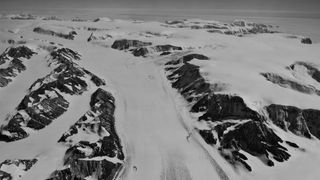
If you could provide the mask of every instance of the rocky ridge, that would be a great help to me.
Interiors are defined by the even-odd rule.
[[[121,168],[124,158],[120,141],[115,129],[114,122],[115,99],[110,93],[100,88],[98,88],[92,95],[90,103],[90,110],[84,115],[66,132],[60,138],[59,142],[67,147],[64,159],[65,168],[53,172],[48,179],[85,179],[91,177],[95,177],[98,179],[113,179]],[[89,82],[99,87],[105,85],[104,81],[79,65],[75,62],[81,60],[81,55],[71,49],[65,48],[55,49],[50,54],[49,65],[55,67],[53,71],[45,77],[41,78],[34,82],[28,90],[28,94],[23,99],[16,109],[16,113],[12,115],[7,124],[1,128],[0,140],[7,142],[14,141],[28,137],[30,133],[35,133],[36,131],[44,128],[61,115],[68,110],[69,103],[64,96],[65,94],[74,95],[80,95],[87,90]],[[15,175],[21,177],[37,162],[37,159],[23,159],[9,160],[9,159],[0,164],[0,177],[4,179],[15,179]],[[19,173],[10,172],[12,168],[19,170]],[[11,166],[10,170],[5,167]]]
[[[65,168],[54,172],[51,175],[50,180],[67,179],[85,179],[91,177],[99,180],[106,179],[113,179],[121,167],[124,157],[120,140],[115,130],[114,121],[114,111],[115,107],[114,103],[115,99],[111,94],[106,91],[99,88],[97,91],[92,94],[90,105],[90,110],[84,115],[66,132],[62,136],[58,142],[68,147],[64,159],[64,164]]]
[[[222,34],[231,35],[242,36],[248,34],[269,33],[274,33],[276,32],[271,25],[267,25],[259,23],[245,22],[247,21],[241,20],[234,20],[232,23],[228,24],[222,23],[215,21],[205,21],[199,20],[185,19],[187,20],[177,21],[178,20],[172,21],[166,21],[164,25],[162,25],[166,27],[181,28],[202,29],[204,29],[208,31],[206,32],[213,33],[218,33]]]
[[[207,127],[202,129],[198,129],[199,133],[207,143],[218,149],[222,156],[230,163],[237,167],[240,165],[246,168],[247,170],[252,171],[252,167],[246,162],[248,158],[242,151],[258,158],[268,166],[273,166],[275,161],[282,162],[288,160],[291,156],[284,144],[285,143],[295,148],[299,147],[297,144],[281,139],[269,125],[269,119],[276,125],[285,130],[311,139],[312,135],[319,137],[319,125],[315,125],[318,121],[317,115],[320,111],[316,110],[303,110],[293,107],[288,107],[280,105],[271,105],[266,107],[267,115],[258,112],[248,107],[244,101],[240,96],[225,94],[220,93],[226,86],[220,83],[215,84],[211,84],[207,82],[200,72],[200,67],[196,65],[189,63],[191,60],[204,61],[209,60],[209,58],[200,54],[189,54],[170,61],[166,63],[165,67],[168,79],[171,83],[173,88],[177,90],[191,106],[190,113],[202,114],[198,117],[198,121],[207,123]]]
[[[15,47],[10,47],[5,50],[0,56],[0,87],[4,87],[8,85],[9,83],[13,81],[13,78],[23,71],[26,70],[26,66],[22,62],[28,59],[29,59],[37,53],[25,46],[19,46]]]
[[[154,54],[156,53],[164,55],[163,53],[169,54],[174,51],[181,51],[182,49],[182,47],[170,45],[171,44],[162,45],[150,46],[153,44],[150,42],[145,42],[137,40],[133,40],[121,39],[122,40],[117,40],[112,44],[111,48],[121,50],[127,50],[131,51],[134,56],[138,57],[140,56],[145,57],[150,54]]]
[[[55,119],[63,114],[68,109],[68,101],[64,98],[64,94],[79,95],[86,91],[90,80],[98,86],[105,84],[103,80],[99,78],[90,72],[80,67],[72,61],[79,60],[80,56],[78,53],[66,48],[61,48],[51,53],[51,65],[57,66],[52,72],[45,77],[39,79],[32,84],[27,95],[25,96],[16,109],[17,112],[10,117],[7,124],[1,128],[0,141],[4,141],[8,142],[26,138],[29,134],[29,133],[43,128],[51,123]]]

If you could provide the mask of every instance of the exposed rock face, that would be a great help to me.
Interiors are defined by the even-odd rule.
[[[243,20],[236,20],[231,24],[237,27],[241,27],[243,31],[244,34],[250,34],[267,33],[274,33],[274,31],[270,29],[273,26],[264,25],[266,24],[256,23],[250,23]]]
[[[109,179],[113,179],[116,174],[122,166],[122,160],[124,160],[124,156],[120,142],[120,140],[115,130],[114,119],[114,113],[115,107],[114,102],[115,100],[111,94],[99,88],[91,97],[90,107],[91,109],[84,115],[60,138],[59,142],[69,147],[65,155],[64,160],[65,169],[59,170],[53,172],[50,179],[84,179],[90,176],[100,180]]]
[[[85,19],[79,17],[75,17],[74,19],[73,17],[71,21],[76,22],[86,22],[89,20]]]
[[[29,134],[27,129],[37,130],[42,129],[64,113],[67,109],[69,104],[67,100],[63,96],[61,92],[72,95],[79,95],[87,90],[88,83],[90,80],[98,86],[105,84],[103,80],[94,75],[90,72],[80,67],[75,63],[73,61],[81,59],[79,54],[69,49],[63,48],[51,53],[52,60],[51,64],[58,65],[48,76],[39,79],[33,83],[29,89],[29,93],[27,94],[16,108],[17,112],[8,120],[8,124],[1,128],[0,141],[4,141],[8,142],[26,138]]]
[[[79,60],[81,59],[81,55],[74,51],[68,48],[60,48],[50,53],[51,58],[52,56],[52,61],[57,63],[60,64],[71,64],[73,60]]]
[[[320,116],[320,112],[319,110],[309,109],[305,109],[307,110],[303,110],[303,116],[305,119],[310,132],[315,136],[320,139],[320,122],[319,118]]]
[[[301,43],[306,44],[312,44],[312,40],[311,39],[306,37],[307,38],[302,38],[301,41]]]
[[[149,52],[148,48],[142,47],[144,48],[141,48],[133,49],[132,54],[137,57],[140,56],[146,56]]]
[[[120,40],[116,40],[111,47],[114,49],[122,50],[126,50],[132,48],[138,48],[151,45],[153,44],[150,42],[145,42],[137,40],[132,40],[122,39]]]
[[[270,118],[274,123],[275,124],[281,128],[287,131],[289,130],[297,135],[303,136],[309,138],[311,138],[311,134],[315,135],[318,138],[320,138],[320,111],[311,109],[303,110],[296,107],[279,105],[272,104],[266,108],[269,114]]]
[[[182,48],[180,47],[167,44],[168,45],[158,45],[153,47],[153,49],[157,52],[172,51],[178,50],[182,50]]]
[[[16,160],[6,160],[0,164],[0,179],[5,180],[13,180],[18,178],[16,177],[20,177],[24,175],[37,161],[37,159],[27,160],[23,160],[20,159]]]
[[[8,44],[12,44],[11,45],[15,44],[15,40],[11,39],[7,40]]]
[[[0,87],[4,87],[8,85],[13,79],[15,77],[21,72],[27,69],[23,63],[23,60],[28,59],[29,59],[36,53],[32,51],[32,50],[25,46],[19,46],[17,47],[11,47],[6,49],[0,56]],[[7,62],[7,66],[3,67]]]
[[[314,87],[310,85],[305,85],[289,79],[281,76],[277,74],[273,73],[262,73],[260,74],[266,78],[266,80],[267,80],[282,87],[286,88],[290,88],[296,91],[297,91],[308,94],[313,94],[320,95],[320,90],[319,90]]]
[[[49,35],[58,37],[70,40],[73,40],[75,36],[76,35],[78,34],[74,31],[71,31],[67,34],[62,33],[60,32],[56,32],[52,30],[41,28],[43,27],[37,27],[35,28],[34,28],[33,32],[41,34]]]
[[[133,55],[138,57],[140,56],[145,57],[150,53],[160,53],[173,51],[182,50],[182,48],[177,46],[169,45],[159,45],[151,47],[152,43],[144,42],[137,40],[128,40],[122,39],[124,40],[117,40],[113,43],[112,48],[120,50],[127,50],[127,49],[131,51]]]
[[[252,170],[250,166],[246,161],[247,157],[238,151],[241,150],[259,158],[268,166],[273,166],[273,160],[281,162],[286,160],[291,156],[287,153],[287,149],[280,145],[283,141],[266,124],[266,118],[255,111],[249,108],[241,97],[237,96],[216,93],[226,88],[225,84],[208,84],[200,73],[199,67],[190,63],[191,59],[204,60],[210,59],[205,56],[197,54],[190,54],[175,60],[169,61],[166,65],[166,69],[168,73],[167,78],[172,82],[172,87],[178,90],[181,94],[191,105],[191,112],[204,114],[197,120],[208,122],[210,130],[199,129],[199,133],[204,139],[206,143],[219,147],[220,152],[229,162],[235,166],[241,164],[250,171]]]
[[[221,147],[226,150],[231,150],[232,153],[241,149],[249,153],[254,156],[266,158],[265,163],[270,166],[273,166],[273,162],[271,161],[271,157],[277,161],[282,162],[291,156],[286,152],[288,150],[279,144],[279,143],[283,142],[275,133],[264,124],[260,122],[256,121],[249,121],[240,125],[236,125],[233,130],[226,132],[224,129],[220,143]],[[242,157],[239,152],[236,152],[235,160],[241,159],[245,160],[247,159]]]
[[[247,107],[242,98],[238,96],[225,95],[221,94],[214,94],[210,93],[199,100],[194,105],[191,110],[191,112],[205,112],[200,118],[199,116],[199,120],[214,121],[218,121],[230,119],[237,119],[241,120],[250,119],[258,121],[262,119],[262,117],[256,112]]]
[[[150,53],[154,52],[158,53],[167,52],[173,51],[182,50],[182,48],[177,46],[169,45],[156,45],[158,46],[150,47],[146,47],[138,48],[133,50],[132,53],[135,56],[141,56],[145,57],[146,56]]]
[[[16,114],[10,119],[8,124],[2,128],[0,137],[0,141],[4,141],[8,142],[17,140],[25,138],[29,135],[26,129],[31,128],[29,129],[37,130],[41,129],[50,124],[53,120],[61,115],[65,112],[68,107],[68,103],[57,91],[48,89],[48,90],[44,89],[40,89],[32,92],[28,95],[27,94],[17,108]],[[50,93],[49,96],[44,93]]]

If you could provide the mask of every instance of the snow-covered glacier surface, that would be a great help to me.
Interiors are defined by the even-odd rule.
[[[212,179],[233,180],[256,180],[300,179],[315,180],[319,178],[320,154],[320,46],[307,37],[279,32],[278,28],[265,24],[236,20],[232,23],[196,19],[174,20],[162,22],[114,19],[103,17],[91,20],[77,18],[69,20],[56,17],[43,17],[16,14],[3,16],[0,22],[0,179],[56,180],[61,179],[119,179],[128,180],[167,179],[200,180]]]

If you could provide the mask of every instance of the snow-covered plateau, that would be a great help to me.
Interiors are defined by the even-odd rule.
[[[56,16],[42,17],[31,15],[16,14],[0,16],[0,180],[159,180],[302,180],[318,180],[320,175],[320,44],[307,37],[284,33],[272,25],[236,20],[230,23],[197,19],[171,20],[162,22],[115,19],[104,17],[91,20],[76,18],[68,20]]]

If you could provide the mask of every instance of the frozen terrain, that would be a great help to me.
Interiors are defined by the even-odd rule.
[[[90,20],[78,18],[71,20],[20,14],[3,16],[0,20],[0,81],[4,83],[0,90],[0,179],[51,179],[102,179],[145,180],[149,179],[170,180],[207,180],[211,179],[234,180],[256,180],[296,179],[315,180],[320,176],[320,149],[320,45],[303,36],[278,32],[279,28],[266,24],[236,20],[231,23],[197,19],[173,20],[163,22],[114,19],[106,17]]]

